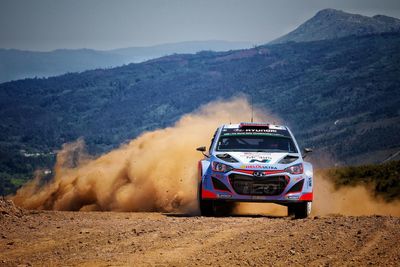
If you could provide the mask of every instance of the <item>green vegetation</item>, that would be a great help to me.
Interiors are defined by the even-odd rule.
[[[400,198],[400,161],[393,161],[381,165],[375,164],[356,166],[351,166],[331,169],[327,171],[327,176],[330,177],[338,188],[344,186],[367,185],[374,185],[375,190],[375,194],[384,197],[385,200],[389,201]]]
[[[400,45],[400,33],[390,33],[303,43],[290,43],[260,46],[252,49],[223,52],[203,52],[192,55],[174,55],[138,64],[133,64],[111,69],[101,69],[79,73],[73,73],[45,79],[28,79],[0,84],[0,149],[1,195],[15,189],[11,179],[23,177],[29,179],[36,168],[45,167],[51,169],[54,158],[50,153],[60,148],[62,144],[83,137],[91,154],[99,154],[110,150],[145,131],[172,125],[181,115],[195,110],[201,105],[214,100],[227,99],[240,94],[253,95],[255,107],[265,108],[280,116],[284,122],[290,126],[301,146],[314,148],[315,154],[328,153],[341,164],[356,164],[368,162],[380,162],[384,158],[374,157],[374,152],[400,149]],[[31,154],[40,153],[41,157],[27,157],[22,154],[21,149]]]

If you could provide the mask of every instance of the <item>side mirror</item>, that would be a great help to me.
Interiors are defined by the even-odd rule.
[[[200,147],[199,147],[195,150],[202,152],[202,153],[205,157],[209,158],[210,156],[204,153],[206,151],[206,147],[204,146]]]
[[[304,153],[309,153],[313,151],[311,148],[304,148]]]
[[[206,147],[204,146],[196,148],[197,151],[204,152],[206,151]]]
[[[313,150],[310,148],[305,148],[303,149],[304,155],[303,153],[302,157],[305,158],[307,154],[312,152]]]

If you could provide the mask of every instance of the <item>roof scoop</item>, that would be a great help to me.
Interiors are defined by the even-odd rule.
[[[239,128],[244,129],[269,129],[269,124],[267,123],[245,123],[243,122],[239,124]]]

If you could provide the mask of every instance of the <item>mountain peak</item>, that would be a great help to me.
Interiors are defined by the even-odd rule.
[[[336,15],[339,14],[345,14],[345,12],[344,11],[331,8],[325,8],[327,9],[323,9],[317,12],[316,15],[317,16]]]
[[[339,10],[328,8],[319,11],[311,18],[302,24],[293,31],[271,42],[272,43],[283,43],[292,41],[297,42],[304,42],[339,38],[352,35],[363,35],[387,32],[400,32],[400,21],[399,19],[383,15],[376,15],[372,17],[365,16],[358,14],[352,14]]]

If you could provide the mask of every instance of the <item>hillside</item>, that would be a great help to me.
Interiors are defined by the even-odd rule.
[[[325,9],[320,11],[313,17],[302,24],[291,32],[271,42],[271,44],[290,42],[290,41],[299,42],[306,42],[310,41],[334,39],[354,35],[358,36],[388,32],[400,32],[400,19],[395,18],[382,15],[378,15],[371,17],[355,14],[347,13],[339,10],[331,9]]]
[[[13,49],[0,49],[0,83],[8,81],[26,78],[43,77],[55,76],[71,72],[79,72],[91,69],[102,68],[108,68],[136,62],[141,62],[147,60],[177,53],[194,53],[205,50],[220,51],[225,51],[252,47],[250,43],[242,42],[214,41],[193,41],[191,42],[185,42],[165,44],[145,47],[133,47],[102,51],[90,49],[60,49],[48,52],[24,51]]]
[[[277,114],[291,127],[301,146],[315,147],[314,161],[317,165],[380,162],[390,154],[400,150],[400,111],[399,107],[400,67],[400,33],[370,35],[304,43],[289,43],[263,46],[251,49],[226,52],[203,52],[193,55],[174,55],[138,64],[133,64],[112,69],[101,69],[45,79],[30,79],[0,84],[0,146],[1,156],[0,166],[2,181],[17,177],[26,177],[38,166],[49,166],[54,157],[50,152],[60,148],[61,144],[83,137],[87,141],[89,151],[96,154],[109,150],[145,131],[171,125],[183,114],[193,111],[201,105],[217,99],[226,99],[239,94],[253,95],[256,107],[266,108]],[[334,159],[327,163],[322,162],[320,155],[329,155]],[[27,157],[24,153],[39,155]]]

